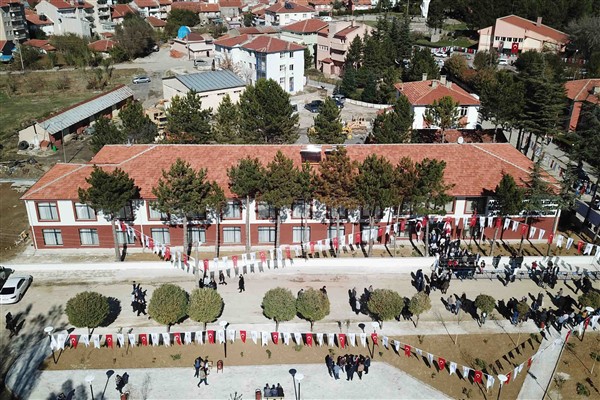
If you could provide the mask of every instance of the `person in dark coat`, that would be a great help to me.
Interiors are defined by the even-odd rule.
[[[239,293],[245,291],[245,283],[243,275],[240,275],[238,285]]]
[[[332,357],[328,354],[325,358],[326,365],[329,373],[330,377],[333,377],[333,365],[334,365]]]
[[[371,362],[371,360],[369,356],[368,355],[365,357],[364,364],[364,373],[367,374],[369,373],[369,369]]]

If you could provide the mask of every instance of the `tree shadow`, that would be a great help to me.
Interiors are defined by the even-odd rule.
[[[73,380],[69,379],[62,384],[60,389],[55,392],[50,393],[46,399],[47,400],[57,400],[59,395],[62,393],[65,395],[67,400],[85,400],[89,399],[90,392],[89,391],[84,384],[80,384],[74,387]]]
[[[114,297],[108,297],[109,309],[109,313],[105,319],[100,326],[102,327],[106,327],[114,323],[118,316],[119,316],[122,309],[120,300]]]

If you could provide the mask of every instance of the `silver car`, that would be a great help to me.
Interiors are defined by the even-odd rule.
[[[25,275],[21,276],[11,276],[6,282],[0,291],[0,304],[13,304],[19,302],[33,281],[33,277],[30,275]]]

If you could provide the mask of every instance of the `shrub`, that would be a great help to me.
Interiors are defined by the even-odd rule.
[[[162,285],[153,292],[148,308],[148,312],[151,318],[162,324],[167,325],[167,332],[171,328],[169,327],[187,316],[188,308],[188,296],[187,292],[178,286],[166,283]]]
[[[590,291],[587,293],[585,293],[579,296],[578,299],[579,302],[582,307],[591,307],[595,309],[596,309],[600,308],[600,293],[599,293],[595,291]]]
[[[289,321],[295,317],[296,313],[296,299],[290,290],[280,287],[276,287],[266,292],[263,298],[262,303],[263,312],[266,317],[275,321],[276,323],[276,332],[279,328],[279,322]]]
[[[476,297],[475,302],[475,306],[483,312],[484,312],[489,315],[495,308],[496,303],[495,299],[491,296],[483,294],[481,294]]]
[[[108,298],[99,293],[87,291],[80,293],[68,300],[65,311],[68,317],[70,323],[76,327],[84,327],[88,328],[88,335],[90,328],[96,328],[105,321],[109,314],[110,310]]]
[[[395,319],[401,313],[404,306],[404,299],[395,291],[387,289],[377,289],[372,292],[367,305],[369,311],[383,326],[383,321]]]
[[[314,326],[314,322],[322,319],[330,313],[330,303],[328,297],[320,291],[310,288],[302,293],[296,300],[296,308],[299,315],[304,319],[310,322],[312,331]]]
[[[431,308],[431,301],[429,297],[425,292],[419,292],[414,295],[410,300],[408,308],[411,314],[415,315],[418,318],[415,324],[415,328],[417,326],[421,314],[427,311]]]
[[[590,392],[586,385],[582,383],[578,382],[576,386],[576,390],[578,395],[582,396],[589,397],[590,393]]]
[[[204,329],[206,329],[206,323],[215,321],[221,314],[224,308],[224,303],[222,297],[217,291],[210,288],[203,288],[201,289],[195,289],[191,294],[188,307],[188,314],[191,319],[198,322],[202,322],[204,325]]]

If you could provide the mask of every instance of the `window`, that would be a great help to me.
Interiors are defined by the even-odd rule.
[[[241,243],[241,228],[239,227],[224,227],[223,230],[223,243],[228,244],[232,244]]]
[[[153,202],[149,203],[148,207],[149,211],[149,219],[152,220],[165,220],[169,217],[166,213],[162,213],[155,208],[157,203]]]
[[[134,218],[133,208],[131,202],[124,207],[119,211],[116,217],[121,220],[133,220]]]
[[[284,65],[280,65],[280,72],[285,72],[286,70],[286,66]]]
[[[61,230],[57,229],[43,229],[42,231],[44,242],[45,245],[50,246],[62,246],[63,242]]]
[[[295,78],[291,77],[289,79],[289,91],[292,92],[294,91],[294,79]]]
[[[95,220],[96,218],[96,214],[94,210],[89,206],[85,204],[80,203],[76,203],[75,206],[76,216],[77,220]]]
[[[59,219],[58,213],[57,204],[52,202],[43,202],[37,204],[39,219],[49,221],[58,221]]]
[[[79,232],[80,241],[81,245],[88,246],[95,245],[99,245],[99,241],[98,236],[97,229],[80,229]]]
[[[340,209],[334,208],[328,208],[329,214],[331,219],[336,219],[339,211],[339,215],[340,219],[344,219],[348,218],[348,210],[343,207],[338,208]]]
[[[337,237],[337,235],[336,226],[334,225],[328,227],[328,238],[332,239]],[[339,234],[340,237],[345,235],[345,227],[342,225],[340,225]]]
[[[134,236],[122,231],[117,231],[117,235],[118,243],[121,244],[134,244],[135,242]]]
[[[204,227],[189,227],[188,232],[189,233],[188,238],[191,242],[192,243],[206,243],[206,231]]]
[[[520,43],[524,42],[523,41],[523,38],[519,38],[518,41]]]
[[[202,211],[204,212],[198,212],[188,215],[188,219],[192,221],[203,221],[207,219],[206,212],[207,211]]]
[[[258,215],[258,219],[266,220],[271,219],[275,219],[276,215],[275,213],[275,209],[268,205],[268,204],[264,203],[260,202],[262,203],[258,203],[257,210]]]
[[[304,20],[308,18],[307,15],[308,14],[302,14],[302,19]]]
[[[285,58],[285,53],[283,52],[280,53],[280,58]]]
[[[453,200],[449,202],[444,206],[446,213],[452,213],[454,209],[454,200]]]
[[[284,85],[285,83],[285,77],[281,77],[279,80],[280,85]]]
[[[311,204],[311,202],[306,202],[302,200],[298,200],[293,203],[292,208],[292,218],[306,218],[304,219],[310,218]]]
[[[506,41],[506,37],[501,37],[501,41]]]
[[[468,112],[468,107],[460,107],[459,110],[459,115],[462,117],[466,116]]]
[[[297,226],[299,227],[293,227],[293,243],[308,242],[310,241],[310,227],[303,227]]]
[[[289,70],[292,71],[294,70],[294,65],[292,64],[289,65]]]
[[[152,228],[151,231],[151,236],[155,243],[160,244],[170,244],[170,233],[168,228]]]
[[[374,210],[373,217],[376,219],[380,219],[383,217],[383,213],[379,207],[376,207],[375,212]],[[361,218],[369,218],[369,214],[370,210],[367,208],[361,208]]]
[[[486,198],[482,197],[467,197],[466,200],[465,213],[471,213],[475,211],[480,214],[484,214],[486,212],[485,208],[486,204]]]
[[[294,57],[294,53],[293,52],[289,52],[289,57],[292,58]]]
[[[223,215],[223,219],[241,219],[241,203],[236,200],[232,200],[227,202],[227,209]]]
[[[495,40],[498,41],[500,40],[500,37],[499,36],[495,36]]]
[[[271,243],[275,242],[275,238],[276,232],[275,227],[258,227],[258,241],[261,243]]]

